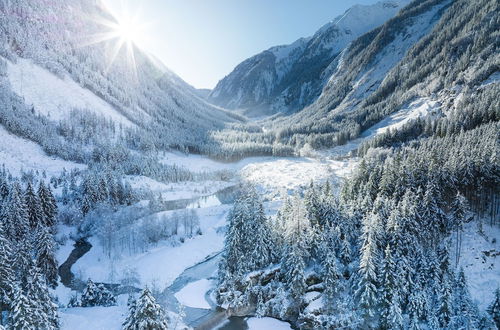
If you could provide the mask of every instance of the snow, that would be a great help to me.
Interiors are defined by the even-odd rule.
[[[424,118],[428,116],[437,116],[441,109],[441,102],[426,97],[424,98],[420,98],[415,100],[405,107],[374,125],[363,132],[360,137],[350,141],[343,145],[335,147],[320,153],[325,156],[340,157],[345,156],[350,152],[357,149],[362,143],[388,131],[398,129],[409,122],[420,118]],[[345,176],[347,174],[340,174],[341,176]]]
[[[478,232],[478,223],[474,221],[469,223],[464,226],[464,231],[462,235],[462,252],[459,267],[463,267],[468,282],[471,295],[473,299],[478,305],[483,312],[493,300],[495,288],[500,287],[500,255],[492,256],[491,252],[496,253],[500,253],[500,230],[499,226],[489,226],[489,219],[483,221],[483,235]],[[490,256],[486,256],[485,252],[490,254]],[[451,250],[453,255],[454,249]],[[456,260],[452,257],[452,261]],[[452,247],[454,246],[452,241]]]
[[[384,48],[375,58],[372,65],[365,71],[360,73],[357,78],[352,91],[347,99],[355,103],[354,99],[358,100],[365,98],[378,88],[388,73],[405,55],[410,48],[419,40],[429,32],[436,22],[436,15],[440,9],[447,5],[448,2],[434,6],[426,12],[414,18],[411,25],[408,25],[406,29],[397,35],[394,40],[384,47]],[[330,78],[335,81],[336,74]],[[349,107],[349,104],[342,105]]]
[[[82,87],[67,76],[60,78],[49,71],[35,64],[31,60],[25,59],[18,59],[16,63],[7,61],[7,76],[14,92],[20,96],[24,97],[27,104],[32,104],[37,112],[54,120],[68,119],[71,110],[76,109],[91,111],[126,126],[134,126],[131,122],[110,105],[106,102],[88,90]]]
[[[126,305],[124,306],[100,307],[78,308],[60,309],[59,313],[61,320],[62,330],[118,330],[122,329],[122,324],[125,319],[127,311]]]
[[[146,192],[151,191],[155,193],[161,193],[163,201],[166,201],[182,199],[187,199],[210,195],[215,193],[234,184],[234,182],[216,181],[209,180],[200,182],[188,182],[172,183],[166,184],[144,176],[126,176],[125,179],[131,186],[134,190],[140,190]]]
[[[361,136],[364,137],[371,137],[385,133],[390,129],[392,130],[401,128],[405,123],[434,114],[440,109],[441,105],[438,101],[432,100],[428,98],[420,98],[410,103],[410,105],[387,117],[364,132]]]
[[[290,330],[292,329],[289,323],[277,320],[277,319],[266,317],[260,318],[252,317],[247,320],[248,328],[250,330]]]
[[[196,209],[200,222],[202,233],[175,246],[168,242],[162,242],[156,247],[146,252],[133,255],[122,255],[118,260],[110,260],[104,253],[99,241],[96,237],[90,238],[90,243],[94,246],[91,250],[76,262],[73,268],[74,273],[82,279],[91,278],[95,281],[102,282],[109,282],[111,273],[119,274],[127,268],[134,267],[140,275],[141,285],[152,284],[160,285],[162,289],[169,286],[185,269],[202,261],[209,255],[219,252],[223,246],[223,233],[218,233],[217,228],[224,226],[226,215],[230,207],[226,205]],[[171,214],[173,211],[158,212],[158,216]]]
[[[0,124],[0,165],[5,163],[5,167],[15,176],[19,176],[22,171],[32,171],[46,172],[47,176],[59,175],[65,169],[70,172],[73,169],[86,169],[85,165],[75,163],[67,161],[54,157],[48,156],[39,145],[32,141],[18,137],[10,133]]]
[[[283,193],[289,193],[305,185],[309,184],[311,180],[319,182],[332,178],[341,179],[351,173],[357,162],[352,160],[339,161],[330,159],[306,157],[249,157],[233,163],[223,163],[214,161],[203,156],[195,155],[186,155],[179,153],[166,153],[162,161],[168,164],[175,164],[186,168],[191,171],[197,172],[202,171],[211,172],[219,170],[224,170],[231,171],[238,174],[242,180],[250,182],[256,185],[264,196],[269,199],[276,199]]]
[[[209,290],[213,287],[213,282],[206,279],[202,279],[195,282],[192,282],[188,284],[175,294],[176,299],[182,304],[189,307],[205,309],[210,309],[210,305],[205,298],[205,296]]]
[[[279,197],[279,194],[285,193],[289,194],[299,188],[309,184],[311,181],[320,182],[329,179],[333,176],[342,177],[351,172],[354,163],[349,161],[339,161],[304,157],[302,158],[275,158],[247,165],[241,170],[240,174],[243,179],[256,184],[267,197],[273,199]]]
[[[497,72],[492,73],[486,80],[482,82],[480,87],[483,87],[491,84],[495,84],[499,82],[500,80],[500,71],[495,71]]]

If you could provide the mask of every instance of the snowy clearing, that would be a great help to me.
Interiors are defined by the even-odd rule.
[[[167,153],[164,157],[163,162],[170,164],[174,164],[185,167],[191,171],[210,171],[225,170],[237,172],[242,180],[255,184],[267,199],[275,199],[279,197],[283,194],[288,194],[297,189],[305,185],[309,184],[311,180],[318,182],[333,178],[339,180],[350,174],[358,161],[354,160],[339,161],[326,159],[301,157],[252,157],[243,159],[237,162],[229,163],[222,163],[214,161],[206,157],[197,155],[186,155],[179,153]],[[178,190],[176,186],[174,190]]]
[[[365,131],[361,136],[367,138],[382,134],[386,132],[390,129],[393,130],[401,128],[405,124],[415,119],[426,117],[430,115],[435,115],[439,111],[441,104],[437,101],[426,98],[421,98],[411,102],[408,106],[389,116]]]
[[[251,164],[246,166],[241,170],[240,174],[242,178],[257,185],[267,198],[275,199],[284,194],[289,194],[301,187],[308,185],[311,181],[320,182],[324,181],[333,177],[340,178],[344,177],[351,172],[356,163],[353,161],[346,161],[324,160],[313,158],[275,158],[270,160]]]
[[[118,330],[122,329],[122,324],[125,318],[127,311],[126,305],[124,306],[103,307],[77,308],[61,309],[59,312],[61,319],[61,329],[64,330]]]
[[[175,294],[176,299],[182,304],[189,307],[205,309],[209,309],[211,308],[210,304],[206,301],[205,296],[208,291],[213,287],[213,282],[206,279],[202,279],[188,284]]]
[[[249,330],[290,330],[292,329],[289,323],[277,320],[277,319],[266,317],[260,318],[252,317],[247,320],[247,325],[248,323]]]
[[[83,164],[79,164],[67,161],[54,157],[48,156],[39,145],[32,141],[18,137],[10,133],[0,124],[0,165],[5,164],[6,169],[10,171],[15,176],[19,176],[22,171],[37,171],[41,173],[45,171],[48,177],[59,174],[65,169],[70,172],[73,169],[83,169],[87,167]]]
[[[464,231],[462,235],[462,252],[459,267],[463,267],[469,285],[469,289],[472,297],[483,312],[493,300],[495,289],[500,287],[500,255],[494,255],[500,253],[500,228],[497,226],[490,226],[487,220],[484,220],[483,227],[484,236],[478,232],[478,223],[475,221],[469,223],[464,226]]]
[[[76,109],[92,111],[116,122],[128,126],[134,126],[131,122],[106,102],[88,90],[82,87],[66,75],[63,79],[58,77],[49,71],[35,64],[31,60],[23,59],[18,59],[16,63],[7,61],[7,68],[8,78],[14,92],[23,97],[27,104],[32,104],[37,112],[48,117],[53,120],[59,120],[68,118],[71,110]]]
[[[350,152],[357,149],[363,142],[371,139],[376,136],[384,133],[390,130],[398,129],[409,122],[420,118],[424,118],[428,116],[436,116],[441,110],[441,103],[436,100],[432,100],[428,98],[419,98],[400,110],[391,115],[364,131],[359,138],[350,141],[343,145],[321,152],[323,155],[327,156],[340,157],[345,156]]]

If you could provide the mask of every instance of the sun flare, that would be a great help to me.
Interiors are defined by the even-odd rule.
[[[118,19],[118,23],[113,27],[118,38],[119,38],[124,42],[138,44],[144,39],[142,35],[144,31],[143,32],[143,27],[137,20],[132,17],[123,17]]]
[[[83,46],[93,44],[104,43],[108,46],[106,50],[107,66],[108,70],[113,64],[123,49],[126,53],[127,60],[133,72],[137,73],[136,52],[138,48],[145,51],[144,46],[148,37],[147,29],[149,24],[141,20],[141,10],[135,10],[133,15],[127,6],[123,6],[121,12],[114,12],[114,19],[104,18],[92,19],[104,28],[102,32],[88,36]]]

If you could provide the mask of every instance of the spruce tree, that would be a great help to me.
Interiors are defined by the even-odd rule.
[[[35,192],[32,186],[31,182],[28,182],[26,189],[24,193],[24,197],[27,208],[27,214],[30,227],[34,229],[41,225],[43,220],[43,212],[40,201],[38,196]]]
[[[14,288],[13,297],[10,311],[9,316],[9,330],[37,330],[36,325],[36,319],[35,314],[33,310],[32,304],[26,296],[23,291],[17,284]]]
[[[341,275],[338,270],[337,259],[334,252],[330,249],[326,254],[325,258],[322,265],[323,266],[324,288],[324,293],[326,297],[329,304],[332,304],[335,294],[339,292],[341,288],[341,282],[340,284]]]
[[[439,312],[438,317],[440,326],[446,329],[451,319],[453,311],[452,310],[452,291],[450,286],[450,282],[447,275],[443,280],[438,302],[439,302]]]
[[[361,257],[359,269],[359,279],[358,288],[356,292],[361,310],[361,314],[364,322],[364,326],[368,327],[372,327],[379,302],[378,299],[378,276],[377,272],[378,266],[378,258],[379,258],[377,245],[375,237],[375,232],[376,228],[371,221],[365,225],[364,242],[361,251]]]
[[[136,303],[131,306],[127,317],[123,325],[123,330],[164,330],[168,329],[168,325],[165,313],[155,300],[148,288],[144,289]]]
[[[81,297],[81,306],[84,307],[91,307],[98,306],[98,289],[94,282],[89,278],[87,282],[86,288],[84,290]]]
[[[494,299],[487,309],[488,314],[489,314],[495,323],[498,328],[500,329],[500,288],[497,288],[495,292]]]
[[[57,287],[58,275],[58,266],[57,261],[55,257],[55,244],[53,236],[49,231],[49,228],[45,227],[41,227],[37,232],[36,249],[35,258],[36,256],[36,264],[37,266],[45,276],[49,285],[54,289]]]
[[[52,330],[59,329],[59,322],[57,312],[57,306],[53,301],[48,289],[44,274],[43,276],[36,267],[32,267],[29,271],[29,275],[26,281],[25,288],[26,297],[28,298],[32,306],[33,315],[33,319],[37,329],[41,329]]]
[[[388,329],[398,329],[402,330],[404,328],[404,324],[399,295],[396,292],[393,296],[392,300],[390,303],[388,315],[388,325],[389,325]]]
[[[381,291],[381,310],[380,327],[383,329],[391,329],[390,309],[391,307],[393,298],[396,291],[397,290],[395,277],[396,271],[396,266],[393,260],[391,249],[390,245],[388,244],[385,250],[385,258],[383,259],[382,268],[383,275]]]
[[[11,243],[6,237],[5,232],[3,228],[3,224],[0,218],[0,315],[3,309],[9,304],[13,291],[13,285],[15,277],[14,275],[14,271],[12,267],[12,252]]]
[[[26,237],[29,231],[27,208],[20,185],[16,182],[11,189],[2,209],[4,225],[8,237],[12,240],[19,242],[23,241]]]
[[[56,201],[49,187],[45,185],[43,181],[40,181],[38,192],[38,196],[40,201],[41,207],[43,214],[43,221],[45,226],[50,227],[55,226],[55,217],[57,213],[57,206]]]
[[[102,306],[107,307],[116,305],[116,299],[113,295],[103,284],[99,284],[97,287],[98,291],[97,292],[97,302],[99,306]]]

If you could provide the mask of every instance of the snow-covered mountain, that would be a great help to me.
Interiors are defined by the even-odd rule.
[[[291,44],[271,48],[246,60],[237,66],[230,74],[220,81],[210,95],[210,100],[216,104],[232,109],[242,109],[251,114],[272,114],[278,112],[286,112],[299,110],[313,102],[319,95],[324,85],[336,67],[342,50],[352,41],[361,35],[382,24],[397,13],[401,8],[411,1],[409,0],[382,1],[372,5],[356,5],[321,28],[312,37],[302,38]]]
[[[0,1],[0,82],[1,86],[0,125],[12,133],[37,142],[48,152],[72,160],[85,161],[90,157],[89,150],[98,145],[120,145],[140,152],[174,147],[194,150],[209,142],[207,131],[222,127],[226,123],[240,120],[236,116],[208,103],[199,96],[198,92],[156,59],[135,47],[124,44],[120,49],[119,36],[112,36],[113,31],[110,25],[117,23],[100,0],[65,0],[48,2],[41,0]],[[37,127],[36,122],[43,121],[43,127]]]

